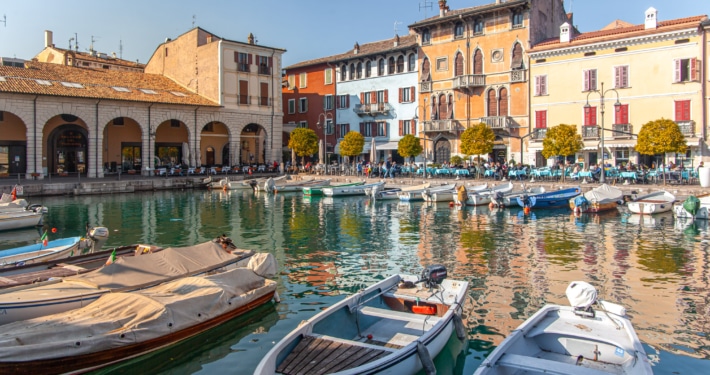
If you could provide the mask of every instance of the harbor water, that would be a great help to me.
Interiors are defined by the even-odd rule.
[[[188,246],[226,234],[240,247],[273,253],[279,263],[278,283],[281,303],[272,303],[179,345],[98,371],[107,374],[206,374],[219,373],[250,374],[270,348],[303,320],[365,286],[398,272],[418,274],[429,264],[444,264],[453,279],[467,279],[471,284],[464,317],[468,333],[468,342],[460,343],[454,336],[436,361],[438,374],[471,374],[489,352],[515,328],[546,303],[567,304],[564,290],[571,281],[584,280],[596,286],[601,298],[625,306],[657,374],[710,374],[710,261],[707,222],[677,222],[670,213],[654,217],[630,215],[624,208],[600,215],[586,214],[577,217],[568,209],[536,211],[524,216],[522,209],[452,208],[448,204],[402,203],[395,201],[372,202],[366,197],[333,198],[305,197],[301,194],[256,194],[250,191],[209,191],[187,190],[119,195],[33,198],[31,203],[41,203],[49,208],[44,224],[53,238],[83,235],[86,225],[107,227],[111,234],[105,248],[139,243],[163,246]],[[26,230],[0,233],[0,250],[38,241],[40,230]]]

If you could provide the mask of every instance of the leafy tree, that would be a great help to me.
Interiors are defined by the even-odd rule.
[[[410,134],[406,134],[398,143],[398,152],[402,157],[409,158],[413,162],[414,157],[421,154],[423,150],[422,145],[421,147],[420,139]]]
[[[317,153],[319,148],[318,144],[319,140],[317,135],[313,130],[306,128],[297,128],[291,132],[290,139],[288,145],[289,148],[293,149],[297,156],[302,157],[302,161],[305,161],[305,156],[313,155]]]
[[[453,165],[462,165],[463,163],[463,159],[462,157],[458,155],[455,155],[450,158],[450,163]]]
[[[665,157],[666,153],[685,153],[687,149],[687,144],[684,136],[680,130],[679,126],[672,120],[661,118],[661,119],[648,122],[641,127],[635,148],[640,154],[651,155],[663,154],[663,163],[665,166]],[[665,173],[663,176],[665,185]]]
[[[583,149],[584,145],[580,134],[577,133],[577,125],[558,124],[558,125],[547,129],[546,135],[543,141],[543,147],[542,154],[546,159],[554,156],[568,156],[573,155]],[[563,181],[565,176],[564,169],[563,170]]]
[[[490,154],[493,150],[493,144],[495,140],[495,135],[492,129],[488,127],[485,123],[480,123],[467,128],[461,135],[461,151],[467,156],[475,155]],[[480,175],[480,168],[477,169]]]
[[[365,141],[363,136],[359,132],[351,131],[345,135],[343,139],[340,143],[340,154],[352,158],[357,156],[363,153]]]

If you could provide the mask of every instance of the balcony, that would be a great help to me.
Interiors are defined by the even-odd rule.
[[[525,82],[526,80],[526,70],[512,70],[510,74],[510,81],[513,82]]]
[[[386,115],[392,110],[392,106],[388,103],[373,103],[369,104],[361,104],[355,105],[353,111],[359,116],[369,116]]]
[[[423,122],[423,130],[425,133],[430,132],[445,132],[456,133],[458,129],[458,125],[456,121],[451,119],[447,120],[435,120],[427,121]]]
[[[631,139],[632,137],[632,125],[630,124],[614,124],[612,125],[612,129],[613,137],[616,139]]]
[[[470,88],[481,87],[485,86],[485,75],[475,74],[477,75],[468,75],[458,76],[454,78],[453,85],[453,89],[465,89]]]
[[[695,121],[678,121],[675,123],[677,123],[682,134],[686,137],[694,137],[695,135]]]
[[[420,93],[428,93],[432,92],[432,82],[428,81],[424,81],[426,82],[420,82]]]
[[[599,139],[600,133],[600,128],[596,125],[586,125],[582,126],[582,138],[585,139]]]
[[[482,117],[480,121],[484,123],[493,129],[506,129],[514,127],[515,123],[513,121],[511,117],[505,116],[490,116],[488,117]]]

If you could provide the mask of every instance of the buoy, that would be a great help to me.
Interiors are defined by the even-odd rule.
[[[489,204],[489,208],[491,209],[495,208],[495,203],[491,202]]]
[[[436,375],[436,368],[429,352],[425,345],[418,341],[417,344],[417,353],[423,367],[423,369],[426,375]]]
[[[524,214],[526,215],[530,214],[531,209],[529,208],[531,207],[524,207]]]
[[[456,334],[460,341],[464,341],[466,337],[466,334],[464,326],[462,319],[459,315],[454,314],[453,318]]]
[[[449,207],[453,207],[454,206],[454,202],[449,202]]]

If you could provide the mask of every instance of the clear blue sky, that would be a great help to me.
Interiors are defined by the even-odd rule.
[[[167,38],[174,38],[197,25],[221,37],[244,42],[250,32],[254,34],[259,44],[286,49],[284,66],[311,59],[344,52],[352,48],[355,42],[366,43],[391,38],[395,32],[395,21],[399,35],[407,34],[407,25],[438,13],[437,0],[428,1],[430,8],[421,7],[425,0],[204,0],[199,1],[175,0],[122,0],[118,1],[86,0],[5,0],[0,3],[0,20],[6,15],[6,26],[0,21],[0,56],[30,59],[44,48],[44,29],[53,31],[55,45],[66,49],[71,38],[77,33],[80,51],[88,50],[94,36],[94,49],[100,52],[120,54],[119,45],[123,46],[122,58],[146,63],[157,46]],[[565,0],[565,7],[568,12],[572,9],[576,26],[583,32],[598,30],[617,18],[634,24],[643,24],[645,10],[652,6],[659,11],[659,21],[710,13],[710,0]],[[449,0],[448,4],[452,10],[492,3],[496,0]]]

